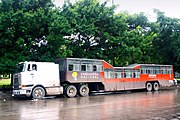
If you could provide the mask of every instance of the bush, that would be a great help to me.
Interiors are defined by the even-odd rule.
[[[0,90],[3,91],[8,91],[12,89],[12,86],[10,85],[0,85]]]

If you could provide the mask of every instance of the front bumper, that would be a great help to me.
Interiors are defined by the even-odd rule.
[[[13,97],[24,96],[30,97],[31,95],[31,90],[19,89],[21,90],[13,90],[12,95]]]

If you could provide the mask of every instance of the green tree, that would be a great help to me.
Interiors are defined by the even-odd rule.
[[[125,30],[120,32],[119,37],[116,39],[119,39],[120,43],[119,49],[115,59],[116,59],[116,63],[118,66],[122,66],[135,63],[151,63],[155,61],[153,60],[154,54],[154,50],[152,42],[153,40],[156,36],[156,32],[152,29],[151,28],[152,25],[148,20],[144,13],[136,14],[131,15],[126,12],[122,13],[121,13],[118,15],[124,16],[125,22],[128,26]],[[122,20],[122,17],[121,18]]]
[[[73,53],[73,57],[78,57],[97,58],[104,59],[108,61],[110,60],[113,64],[114,58],[114,56],[117,55],[117,52],[113,50],[120,44],[118,39],[115,37],[117,37],[127,28],[127,24],[123,22],[126,20],[120,18],[123,16],[116,16],[114,11],[116,7],[115,6],[107,7],[105,2],[101,4],[96,0],[81,0],[83,1],[79,1],[74,4],[68,3],[63,6],[62,15],[63,13],[66,18],[67,16],[68,21],[73,29],[71,36],[69,36],[70,44],[70,49],[72,49]]]
[[[53,6],[51,0],[1,0],[0,5],[0,71],[7,72],[11,72],[14,66],[18,63],[22,61],[34,60],[35,61],[53,61],[59,57],[64,57],[72,53],[66,50],[66,45],[67,43],[63,36],[69,33],[67,29],[70,29],[67,20],[60,15],[58,9]],[[45,35],[47,42],[48,42],[46,46],[38,46],[38,42],[35,40],[40,40]]]
[[[180,19],[167,17],[164,14],[164,13],[158,10],[155,10],[155,12],[157,15],[157,20],[156,24],[158,25],[157,29],[158,33],[158,37],[153,41],[154,46],[157,52],[157,56],[159,56],[159,59],[162,59],[163,64],[171,64],[175,66],[175,68],[176,68],[180,67],[179,60],[180,62]]]

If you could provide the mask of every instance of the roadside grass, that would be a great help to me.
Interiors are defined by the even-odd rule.
[[[11,88],[11,79],[0,79],[0,90],[10,90]]]
[[[11,84],[11,80],[9,79],[0,79],[0,86],[5,85],[10,85]]]

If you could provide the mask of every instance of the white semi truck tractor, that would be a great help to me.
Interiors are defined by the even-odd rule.
[[[46,95],[56,95],[63,94],[63,88],[60,83],[59,68],[59,64],[56,64],[52,62],[22,62],[17,65],[15,71],[13,75],[13,91],[12,96],[24,96],[36,98],[42,98]]]

